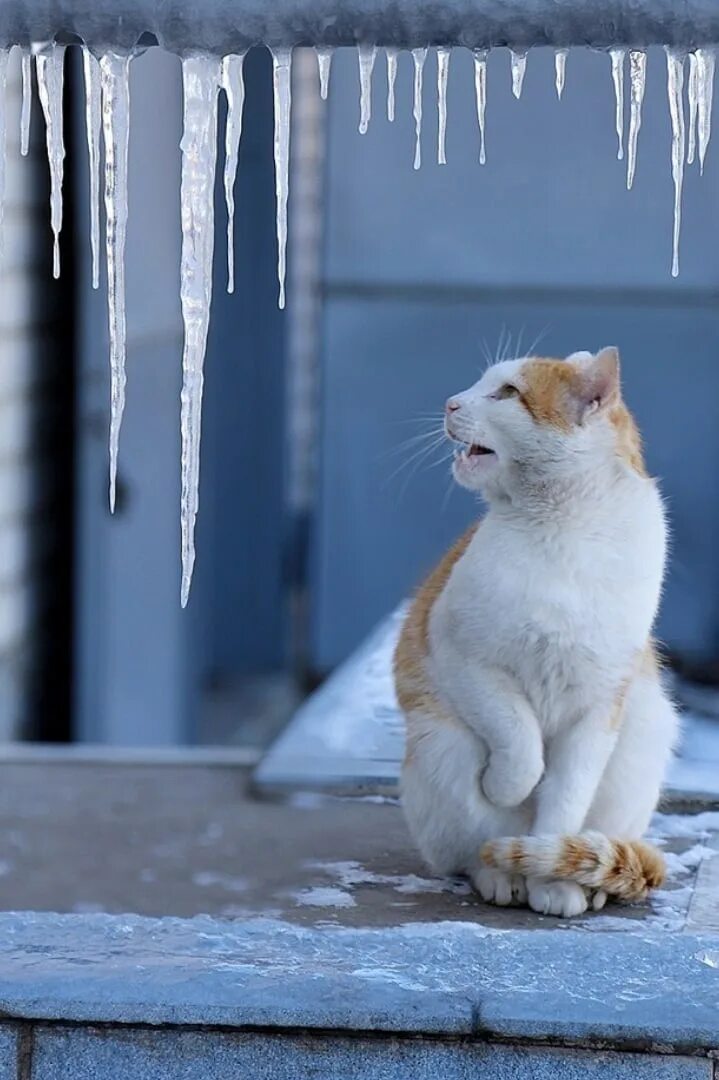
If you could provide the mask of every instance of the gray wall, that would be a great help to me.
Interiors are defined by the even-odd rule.
[[[719,198],[717,146],[711,145],[704,179],[695,167],[686,173],[680,279],[670,279],[672,191],[665,60],[661,51],[651,53],[634,191],[625,189],[625,164],[617,161],[609,57],[575,49],[569,56],[564,99],[556,101],[551,53],[531,52],[521,102],[511,96],[508,57],[503,49],[490,55],[486,167],[479,165],[471,55],[454,51],[449,84],[448,166],[436,166],[435,57],[430,53],[425,68],[423,167],[413,172],[412,62],[402,54],[397,89],[397,120],[392,127],[384,116],[384,56],[379,56],[375,73],[372,122],[367,136],[357,134],[357,55],[343,49],[333,63],[328,141],[321,472],[312,561],[314,596],[312,643],[314,663],[325,670],[343,658],[390,606],[407,592],[476,509],[465,492],[450,492],[444,465],[389,479],[398,461],[387,453],[416,429],[402,421],[440,409],[447,395],[477,378],[483,364],[483,342],[493,352],[502,333],[522,334],[523,348],[542,333],[541,350],[554,355],[615,342],[623,353],[626,395],[645,433],[650,468],[661,477],[674,525],[674,551],[659,634],[673,647],[696,653],[714,649],[719,635],[719,562],[714,555],[719,524],[719,450],[717,345],[719,332]]]

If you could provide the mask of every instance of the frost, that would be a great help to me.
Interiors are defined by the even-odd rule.
[[[193,883],[199,887],[204,888],[209,888],[216,887],[231,892],[241,893],[246,891],[248,887],[248,883],[245,878],[235,877],[222,872],[202,871],[198,871],[193,874],[192,879]]]
[[[346,908],[356,907],[356,902],[352,896],[340,888],[327,886],[329,887],[311,887],[292,895],[296,903],[301,906]]]
[[[649,832],[650,836],[655,839],[682,838],[690,838],[695,837],[699,839],[710,837],[711,833],[719,831],[719,811],[706,811],[696,814],[674,814],[654,813]]]

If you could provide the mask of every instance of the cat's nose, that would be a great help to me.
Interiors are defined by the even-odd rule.
[[[457,399],[451,398],[447,400],[445,408],[448,415],[454,413],[460,409],[461,403]]]

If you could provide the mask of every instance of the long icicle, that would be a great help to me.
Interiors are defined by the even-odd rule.
[[[421,166],[421,139],[422,115],[423,70],[428,48],[414,48],[412,53],[414,68],[413,114],[415,123],[415,151],[413,167],[417,171]]]
[[[622,48],[610,48],[611,69],[615,98],[615,128],[618,142],[617,159],[622,160],[624,156],[623,138],[624,116],[624,63],[626,50]]]
[[[387,73],[387,117],[389,122],[394,122],[395,116],[395,87],[397,72],[399,50],[395,47],[386,47],[385,51],[386,55]]]
[[[510,63],[513,95],[518,101],[521,97],[526,70],[527,62],[527,53],[523,51],[510,50]]]
[[[320,85],[320,96],[322,100],[327,100],[328,96],[331,65],[334,49],[329,46],[317,46],[315,50],[318,66],[318,70]]]
[[[21,61],[22,83],[22,97],[20,131],[20,148],[22,156],[27,156],[29,149],[29,142],[32,107],[32,54],[29,48],[23,48]]]
[[[437,47],[437,82],[438,104],[438,164],[446,164],[446,137],[447,115],[447,90],[449,67],[451,55],[451,47]]]
[[[214,235],[214,187],[216,160],[218,93],[221,77],[221,60],[204,54],[183,57],[182,64],[184,100],[183,113],[181,200],[182,244],[180,293],[184,330],[183,365],[183,383],[181,395],[181,537],[182,561],[181,606],[185,607],[188,600],[195,558],[194,533],[199,503],[199,480],[203,371],[211,302]]]
[[[696,153],[697,120],[698,114],[698,62],[695,52],[690,52],[688,58],[689,62],[688,85],[687,142],[687,150],[686,163],[689,165],[693,164]]]
[[[227,211],[227,292],[231,294],[234,290],[234,219],[235,209],[234,190],[242,129],[245,92],[243,69],[244,54],[224,56],[221,65],[221,84],[227,99],[227,114],[225,136],[224,188]]]
[[[555,87],[558,100],[561,100],[564,90],[566,75],[566,64],[569,49],[565,48],[555,50]]]
[[[289,189],[289,158],[291,102],[291,73],[292,49],[283,47],[271,50],[273,65],[274,129],[274,148],[278,254],[279,306],[282,310],[285,306],[286,247],[287,241],[287,208]]]
[[[674,217],[671,273],[674,278],[679,275],[679,244],[681,224],[681,215],[684,162],[685,127],[683,95],[684,73],[684,54],[671,48],[667,48],[667,89],[672,130],[672,148],[671,152],[672,174],[674,185]]]
[[[629,130],[627,144],[627,188],[631,189],[633,185],[636,167],[638,138],[642,122],[642,112],[646,81],[646,71],[647,57],[645,52],[641,50],[631,50],[629,54],[630,82],[630,113]]]
[[[101,88],[101,74],[99,62],[87,46],[82,46],[85,95],[85,114],[89,169],[90,226],[90,235],[92,266],[92,288],[99,289],[100,232],[100,142],[102,123]]]
[[[65,153],[63,135],[63,94],[65,46],[53,44],[42,48],[36,55],[36,70],[39,96],[45,119],[47,149],[51,183],[51,226],[54,238],[53,251],[53,276],[57,279],[60,275],[60,258],[59,237],[62,226],[63,207],[62,192]]]
[[[129,55],[107,51],[100,60],[105,167],[104,195],[106,224],[106,260],[110,353],[111,399],[109,449],[109,509],[114,513],[119,437],[125,402],[126,321],[125,304],[125,245],[128,210],[129,90]]]
[[[2,255],[3,245],[2,229],[3,225],[6,172],[6,85],[9,56],[9,49],[0,49],[0,256]]]
[[[480,137],[479,161],[483,166],[486,162],[485,131],[486,127],[485,123],[487,90],[487,50],[483,49],[473,49],[476,108]]]
[[[371,96],[372,76],[377,53],[377,46],[360,44],[358,48],[358,57],[360,88],[360,111],[359,130],[360,134],[366,134],[371,117]]]
[[[698,69],[698,117],[697,122],[700,171],[703,175],[705,158],[711,133],[712,111],[716,54],[713,49],[705,48],[696,49]]]

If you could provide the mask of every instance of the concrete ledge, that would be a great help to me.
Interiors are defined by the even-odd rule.
[[[712,1064],[707,1059],[505,1046],[466,1042],[441,1043],[426,1040],[319,1037],[308,1035],[277,1036],[196,1032],[51,1029],[41,1027],[36,1030],[32,1058],[32,1080],[90,1080],[131,1077],[135,1080],[225,1080],[232,1077],[251,1077],[255,1080],[411,1080],[513,1080],[520,1077],[560,1080],[699,1080],[712,1080]]]
[[[496,931],[470,923],[412,924],[387,930],[300,927],[279,921],[257,919],[238,924],[202,917],[189,920],[96,915],[6,914],[0,916],[0,1010],[6,1020],[205,1026],[228,1028],[315,1029],[351,1032],[496,1037],[509,1040],[575,1041],[627,1050],[662,1048],[679,1053],[707,1052],[719,1047],[719,940],[717,936],[590,933],[579,931]]]

